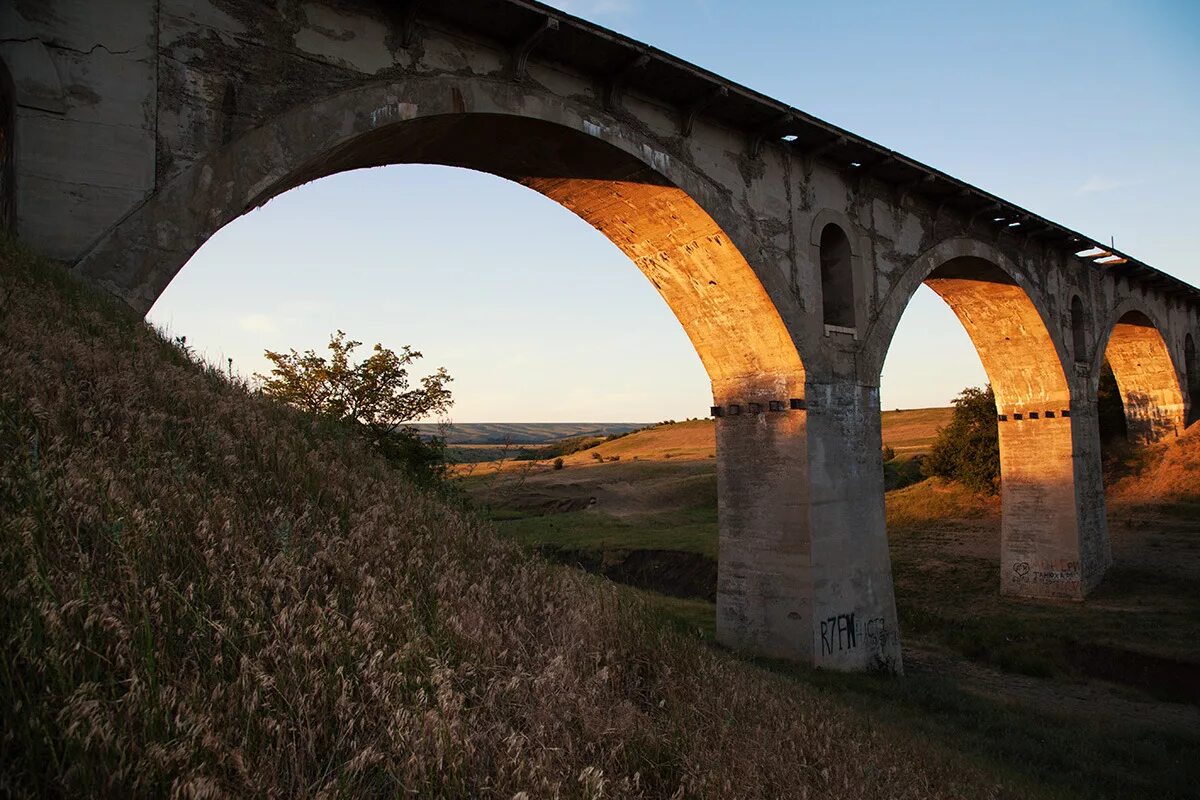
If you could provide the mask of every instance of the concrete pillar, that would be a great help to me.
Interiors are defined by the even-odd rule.
[[[903,669],[884,521],[878,388],[846,384],[811,385],[801,408],[791,408],[790,398],[773,398],[785,402],[785,410],[771,412],[768,400],[726,399],[716,423],[720,528],[717,640],[735,649],[842,670],[886,669],[897,673]],[[759,402],[752,414],[748,403]]]
[[[1112,563],[1112,551],[1108,532],[1097,402],[1094,390],[1084,396],[1084,392],[1078,390],[1072,404],[1072,451],[1079,536],[1080,590],[1084,596],[1098,586]]]
[[[801,408],[792,408],[791,395],[770,397],[769,390],[716,390],[716,436],[719,528],[718,581],[716,624],[718,641],[734,649],[766,656],[813,663],[812,624],[811,551],[808,516],[807,413]],[[771,401],[784,403],[784,410],[771,411]]]
[[[845,670],[883,669],[893,672],[902,672],[901,649],[885,520],[879,387],[848,381],[808,385],[808,462],[810,491],[809,514],[811,528],[814,663],[819,666]]]
[[[999,426],[1002,493],[1001,592],[1007,596],[1079,599],[1099,582],[1111,561],[1105,516],[1095,399],[1072,401],[1069,408],[1001,408]]]

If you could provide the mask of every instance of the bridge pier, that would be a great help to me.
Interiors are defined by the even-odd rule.
[[[809,478],[811,489],[809,513],[812,536],[814,616],[814,663],[819,666],[845,670],[882,669],[891,672],[902,672],[901,650],[885,518],[879,387],[845,381],[808,385]]]
[[[717,640],[735,649],[841,670],[884,669],[895,672],[903,670],[884,518],[878,388],[846,384],[809,385],[807,397],[773,412],[769,400],[748,400],[749,392],[723,403],[716,422],[720,528]]]
[[[1001,407],[998,424],[1001,467],[1002,528],[1001,535],[1001,591],[1004,595],[1031,598],[1081,599],[1099,583],[1111,562],[1111,550],[1107,532],[1096,406],[1093,398],[1072,400],[1069,408],[1016,409]]]

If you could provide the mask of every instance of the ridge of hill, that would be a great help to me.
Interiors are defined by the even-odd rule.
[[[715,425],[710,418],[651,426],[566,457],[565,463],[583,464],[595,459],[594,453],[605,459],[612,458],[648,460],[698,460],[715,458]],[[881,414],[883,444],[894,448],[899,456],[912,456],[927,452],[939,429],[950,421],[953,410],[950,406],[935,408],[887,411]]]
[[[77,285],[67,274],[0,242],[0,722],[0,793],[12,796],[360,796],[630,798],[832,796],[855,798],[1024,797],[1041,789],[971,763],[960,753],[895,729],[813,687],[729,657],[662,627],[645,606],[613,587],[531,557],[496,535],[491,525],[435,494],[417,491],[349,431],[276,405],[181,351],[125,309]]]
[[[712,419],[694,419],[644,427],[586,449],[564,456],[564,465],[584,466],[600,461],[629,460],[650,461],[676,460],[680,462],[715,459],[715,427]],[[893,447],[900,459],[910,458],[927,452],[941,427],[948,423],[953,413],[951,406],[919,409],[884,411],[881,416],[883,445]],[[463,463],[455,470],[459,473],[486,473],[493,469],[522,470],[528,463],[519,461],[492,462],[493,466],[479,466],[474,461],[486,461],[483,457],[471,458],[471,450],[462,450],[459,460]]]
[[[447,444],[460,445],[544,444],[570,438],[622,434],[645,427],[648,423],[596,423],[592,422],[574,423],[460,423],[453,422],[443,425],[436,423],[419,423],[412,425],[420,434],[431,436],[444,436]]]

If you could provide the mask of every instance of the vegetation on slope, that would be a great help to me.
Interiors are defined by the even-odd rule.
[[[1180,506],[1200,518],[1200,423],[1193,423],[1180,437],[1167,439],[1141,452],[1131,474],[1125,475],[1115,482],[1109,494],[1118,502],[1133,504],[1156,504],[1169,503]]]
[[[668,634],[614,589],[530,558],[479,520],[413,488],[354,434],[260,398],[191,360],[136,319],[3,245],[0,290],[0,615],[0,794],[49,795],[559,797],[981,797],[999,794],[993,783],[925,743],[907,741],[787,679],[755,670]]]
[[[953,480],[975,492],[997,493],[999,487],[1000,473],[999,440],[995,396],[990,385],[983,389],[968,386],[955,398],[952,420],[939,431],[928,458],[923,461],[922,468],[927,475]]]

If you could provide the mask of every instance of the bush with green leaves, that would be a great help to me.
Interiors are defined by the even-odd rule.
[[[993,392],[989,384],[986,388],[966,387],[954,401],[954,410],[950,423],[940,430],[929,455],[922,463],[924,474],[954,480],[976,491],[995,494],[999,487],[1000,467],[996,404]]]
[[[431,484],[444,477],[447,469],[445,441],[439,437],[423,437],[407,423],[445,413],[453,403],[448,385],[452,379],[443,367],[421,378],[416,387],[410,384],[408,368],[423,355],[407,346],[398,353],[377,343],[368,357],[358,362],[352,361],[353,352],[363,343],[348,339],[343,331],[339,330],[330,337],[328,358],[310,349],[302,353],[292,350],[285,353],[266,351],[264,356],[274,364],[270,375],[256,375],[262,382],[262,394],[314,415],[349,424],[360,433],[390,462],[407,471],[418,484]]]

